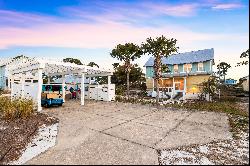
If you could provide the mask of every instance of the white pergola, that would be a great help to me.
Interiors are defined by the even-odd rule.
[[[19,86],[21,85],[19,97],[24,98],[25,98],[24,92],[25,90],[25,85],[26,79],[28,75],[36,75],[36,82],[38,85],[37,89],[35,90],[36,96],[33,100],[37,102],[38,111],[42,111],[41,102],[41,97],[43,81],[43,73],[48,76],[49,79],[51,75],[52,76],[56,76],[61,75],[62,77],[62,89],[63,99],[65,102],[65,76],[74,74],[73,75],[78,77],[81,78],[81,105],[84,105],[84,90],[85,92],[84,83],[84,79],[85,77],[108,76],[108,87],[111,83],[111,75],[114,74],[110,71],[102,70],[98,68],[95,68],[83,65],[78,65],[71,63],[60,62],[52,61],[39,60],[39,61],[35,60],[37,61],[30,61],[19,66],[9,71],[9,75],[11,80],[11,94],[12,98],[15,95],[13,90],[13,86],[16,80],[15,81],[15,76],[19,76],[20,82],[19,81]],[[47,82],[50,83],[50,80]]]

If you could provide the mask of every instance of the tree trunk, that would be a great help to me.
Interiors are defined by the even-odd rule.
[[[130,74],[127,70],[127,96],[129,99],[129,85],[130,87],[129,82],[129,76]]]
[[[156,79],[156,103],[159,104],[159,79]]]
[[[159,102],[159,81],[161,69],[161,58],[159,55],[157,56],[156,57],[154,65],[155,75],[156,89],[156,102],[158,106]]]

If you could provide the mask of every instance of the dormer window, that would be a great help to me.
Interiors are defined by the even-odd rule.
[[[199,63],[198,64],[198,71],[204,71],[203,67],[203,63],[201,62]]]
[[[184,72],[187,72],[188,73],[192,71],[192,64],[184,64]]]
[[[174,65],[174,73],[177,73],[178,71],[178,65]]]

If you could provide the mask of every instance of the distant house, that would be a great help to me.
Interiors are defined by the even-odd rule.
[[[237,80],[229,78],[230,79],[226,79],[225,82],[226,85],[236,85],[237,84]]]
[[[249,76],[247,76],[240,78],[240,81],[238,82],[243,82],[241,84],[243,88],[244,91],[249,92]]]
[[[214,48],[201,50],[182,53],[172,55],[167,58],[162,58],[162,63],[168,67],[168,71],[163,73],[162,72],[163,78],[159,81],[160,91],[160,97],[167,98],[182,98],[186,99],[189,98],[197,98],[200,91],[199,86],[202,82],[206,81],[213,72],[212,68],[213,64],[214,56],[214,49]],[[154,64],[154,58],[150,57],[144,66],[146,69],[146,82],[148,93],[154,95],[155,91],[154,72],[153,66]]]

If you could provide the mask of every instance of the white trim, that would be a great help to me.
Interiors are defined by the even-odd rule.
[[[178,64],[174,64],[173,67],[173,73],[178,73],[179,71],[178,72],[179,68]],[[175,66],[177,66],[177,72],[175,72]]]
[[[212,60],[210,60],[210,71],[212,71]]]
[[[204,63],[202,62],[198,62],[197,67],[197,69],[198,67],[197,72],[201,72],[204,71]],[[202,70],[199,70],[200,66],[199,68],[199,65],[202,65]]]
[[[85,90],[84,81],[84,73],[82,73],[81,84],[81,105],[82,105],[86,104],[84,102],[85,93],[84,95]]]
[[[110,94],[110,90],[111,86],[110,88],[111,80],[111,76],[108,76],[108,101],[112,101],[111,100],[110,96],[111,98]]]
[[[43,73],[42,69],[38,69],[38,82],[37,97],[37,109],[38,111],[42,111],[41,101],[42,87],[43,82],[42,75],[42,71]]]
[[[65,81],[66,83],[65,75],[63,75],[62,78],[62,92],[63,102],[65,102],[65,96],[66,92],[64,86],[65,88],[66,84]]]

